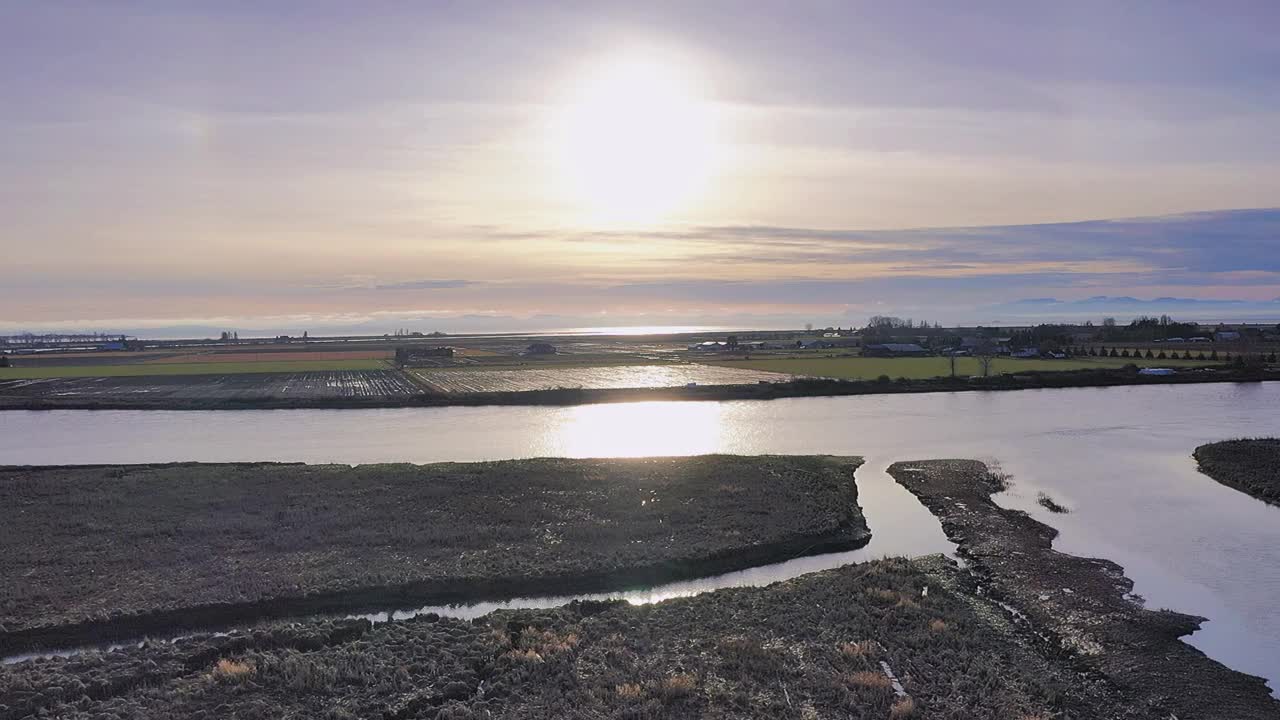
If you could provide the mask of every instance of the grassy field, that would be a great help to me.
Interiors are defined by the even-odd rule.
[[[784,358],[709,362],[727,367],[830,378],[871,380],[883,375],[895,378],[921,379],[950,375],[949,359],[942,357],[907,358],[839,357],[818,358]],[[1130,363],[1145,367],[1189,367],[1210,364],[1205,361],[1127,359],[1123,358],[1054,360],[998,358],[992,364],[991,373],[996,374],[1035,371],[1049,372],[1088,369],[1118,368]],[[977,375],[981,373],[977,360],[973,358],[957,358],[957,374],[963,376]]]
[[[388,350],[366,350],[362,351],[340,351],[252,352],[220,353],[204,352],[161,357],[143,361],[154,364],[189,363],[233,363],[266,362],[292,362],[297,361],[322,362],[366,360],[392,360],[394,353]]]
[[[389,366],[385,361],[376,359],[342,360],[299,360],[277,361],[209,362],[191,362],[103,365],[90,365],[0,368],[0,380],[54,378],[93,377],[137,377],[141,376],[300,372],[342,370],[368,370],[385,369]]]

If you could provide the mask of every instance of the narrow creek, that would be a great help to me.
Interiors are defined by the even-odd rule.
[[[892,460],[866,462],[855,473],[859,501],[872,532],[870,542],[858,550],[804,556],[726,573],[677,581],[649,587],[608,592],[570,595],[536,596],[409,608],[400,607],[346,616],[378,623],[401,621],[429,613],[468,620],[502,609],[544,609],[557,607],[579,600],[622,600],[635,604],[647,604],[734,587],[759,587],[811,573],[891,556],[917,557],[930,554],[944,554],[954,559],[956,547],[944,535],[937,519],[907,491],[895,482],[886,471]],[[189,630],[165,637],[155,636],[120,642],[49,649],[0,658],[0,666],[48,657],[68,657],[87,652],[116,650],[145,643],[172,642],[193,636]]]

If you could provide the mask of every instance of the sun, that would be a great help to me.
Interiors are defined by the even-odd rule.
[[[553,111],[549,146],[553,166],[562,190],[592,221],[609,224],[641,224],[658,222],[693,203],[707,188],[717,170],[722,154],[715,106],[698,89],[687,66],[649,56],[639,55],[614,58],[597,64],[576,81]]]

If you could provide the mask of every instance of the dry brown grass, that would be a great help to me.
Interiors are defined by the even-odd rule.
[[[891,718],[907,718],[914,714],[916,708],[914,701],[911,697],[903,697],[898,700],[891,706],[889,716]]]
[[[515,649],[505,653],[504,656],[512,659],[518,662],[533,663],[543,663],[543,657],[537,652],[531,649]]]
[[[551,631],[529,629],[524,631],[520,638],[520,644],[523,648],[532,650],[543,656],[551,655],[568,651],[579,644],[579,635],[571,632],[561,635]]]
[[[640,699],[644,694],[643,689],[639,684],[629,683],[625,683],[616,686],[615,689],[618,696],[625,699],[632,700]]]
[[[944,632],[949,628],[946,622],[938,618],[934,618],[929,623],[929,630],[933,633],[940,633]]]
[[[846,683],[860,687],[875,688],[884,689],[892,686],[892,682],[884,673],[873,671],[857,671],[846,676]]]
[[[873,655],[876,650],[876,642],[869,640],[842,643],[839,647],[839,652],[844,656],[848,658],[863,657]]]
[[[889,589],[877,589],[868,589],[864,592],[872,599],[887,603],[899,600],[899,592]]]
[[[668,702],[684,698],[690,695],[695,691],[697,686],[696,681],[691,675],[679,674],[662,679],[658,686],[657,693],[663,700]]]
[[[216,680],[226,682],[243,682],[255,672],[254,666],[247,662],[230,660],[225,658],[218,661],[211,672],[211,676]]]

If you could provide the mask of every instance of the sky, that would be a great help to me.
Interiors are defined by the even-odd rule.
[[[1272,2],[645,2],[245,2],[0,0],[0,332],[95,329],[158,333],[211,328],[281,332],[348,330],[490,331],[637,325],[784,327],[863,324],[874,313],[953,323],[1006,323],[1162,312],[1189,319],[1280,319],[1280,4]]]

